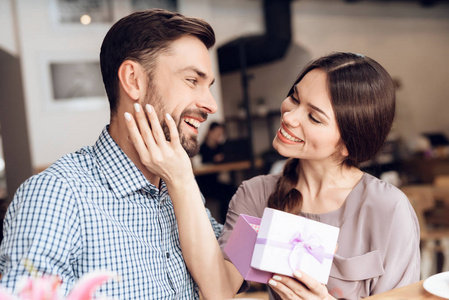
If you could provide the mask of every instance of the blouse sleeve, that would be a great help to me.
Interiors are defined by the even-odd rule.
[[[383,261],[385,273],[383,276],[378,277],[377,282],[373,284],[371,294],[377,294],[419,281],[420,273],[420,256],[419,249],[420,235],[418,221],[415,213],[406,196],[400,192],[401,201],[398,201],[394,208],[391,225],[388,232],[381,233],[387,235],[385,247],[384,257]]]
[[[264,209],[267,205],[268,198],[274,189],[277,180],[279,176],[277,175],[268,175],[266,176],[258,176],[242,183],[233,197],[230,202],[223,230],[219,239],[219,244],[226,259],[229,259],[223,251],[237,221],[240,214],[244,214],[261,218],[263,214]]]
[[[232,232],[240,214],[244,214],[261,218],[263,214],[263,210],[267,205],[268,198],[273,190],[278,177],[271,175],[265,176],[258,176],[242,183],[233,197],[230,202],[226,219],[221,235],[218,241],[222,252],[226,260],[230,260],[224,251],[223,251]],[[238,292],[239,293],[246,291],[249,287],[249,282],[244,281]]]

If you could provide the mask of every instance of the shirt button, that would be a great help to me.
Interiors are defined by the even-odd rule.
[[[166,256],[168,260],[170,257],[170,253],[168,252],[166,252]]]
[[[155,195],[156,193],[157,192],[153,189],[150,189],[150,193],[151,195]]]

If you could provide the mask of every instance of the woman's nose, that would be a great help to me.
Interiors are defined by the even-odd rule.
[[[297,110],[291,110],[284,112],[282,116],[283,122],[287,125],[291,127],[297,127],[301,125],[300,120],[297,112],[295,111]]]

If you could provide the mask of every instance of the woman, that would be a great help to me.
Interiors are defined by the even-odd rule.
[[[419,229],[416,216],[405,195],[398,189],[358,169],[358,164],[373,158],[382,146],[390,130],[394,118],[395,104],[395,93],[393,83],[386,70],[373,60],[362,55],[350,53],[334,53],[311,62],[301,73],[281,106],[282,115],[280,128],[273,142],[274,148],[282,155],[289,158],[282,174],[256,177],[242,184],[231,201],[225,226],[219,241],[222,249],[226,243],[239,215],[244,214],[261,217],[265,207],[270,207],[301,215],[340,228],[338,245],[328,283],[325,287],[304,273],[295,272],[295,279],[276,274],[269,282],[271,299],[357,299],[405,285],[419,280]],[[166,181],[178,221],[178,226],[182,250],[187,266],[198,284],[205,298],[229,298],[238,290],[244,280],[230,262],[223,258],[209,228],[199,192],[194,183],[191,168],[185,155],[176,162],[165,163],[156,171]],[[153,113],[149,117],[155,140],[142,139],[133,120],[128,122],[131,138],[143,161],[163,152],[170,161],[182,152],[177,137],[176,125],[171,118],[165,119],[170,129],[172,142],[165,142],[156,131],[160,128]],[[140,130],[146,130],[147,123],[143,117],[136,114]]]

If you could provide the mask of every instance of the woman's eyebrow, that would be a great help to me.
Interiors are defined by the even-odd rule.
[[[307,103],[307,105],[318,112],[322,114],[328,119],[330,120],[329,116],[321,109],[314,105],[309,103]],[[293,88],[294,90],[294,94],[296,94],[297,99],[299,99],[298,90],[297,92],[297,88],[296,84]]]
[[[328,119],[330,120],[330,119],[324,111],[312,104],[308,103],[307,104],[307,105],[318,112],[322,114]]]

